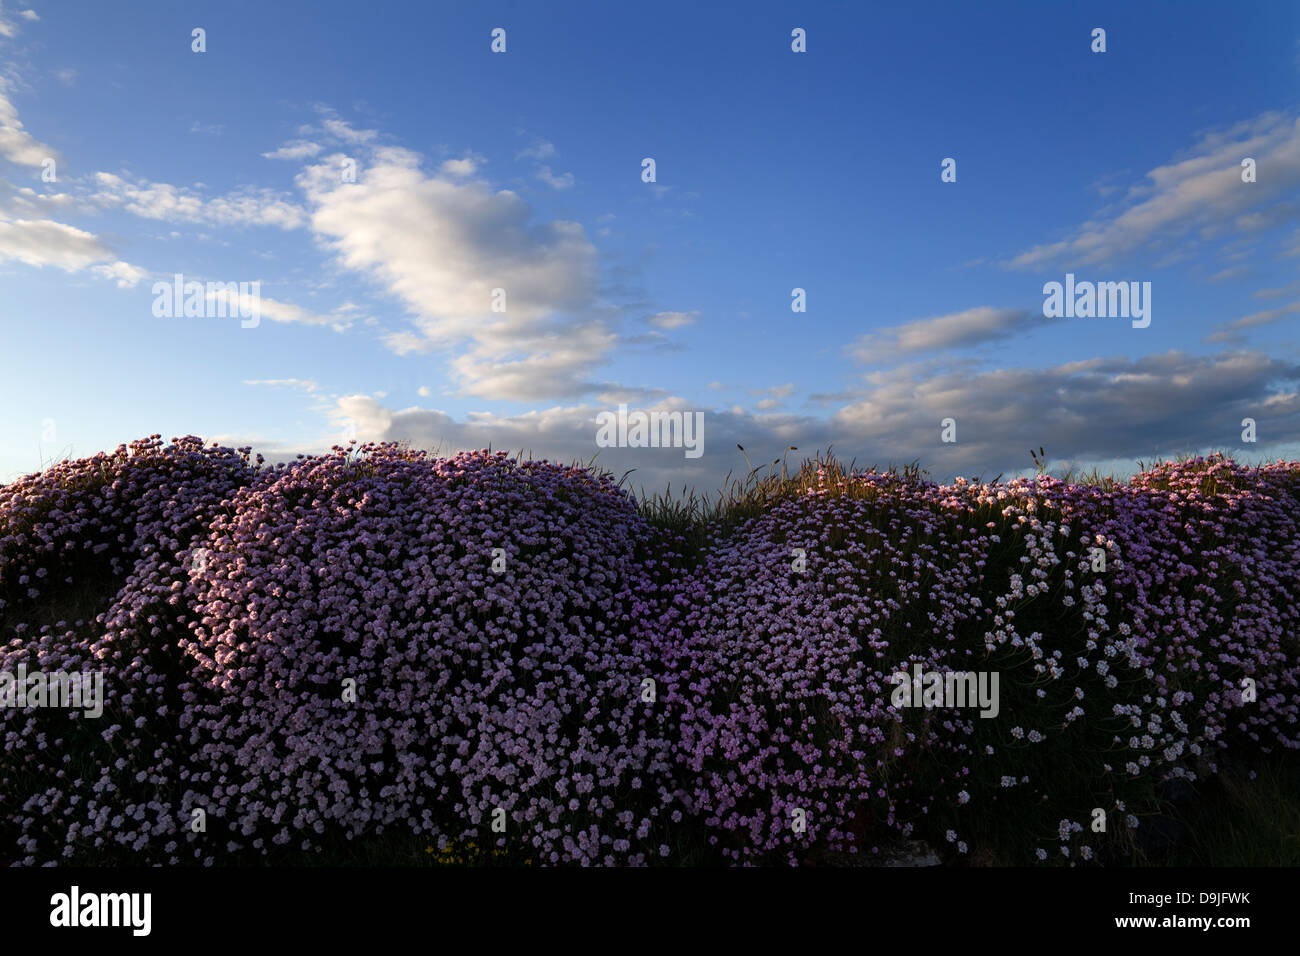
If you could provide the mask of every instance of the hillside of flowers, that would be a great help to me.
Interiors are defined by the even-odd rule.
[[[1128,482],[1037,479],[938,485],[912,472],[851,471],[819,459],[761,496],[689,519],[638,500],[602,472],[482,451],[441,458],[394,444],[368,444],[270,466],[250,451],[156,436],[0,485],[0,672],[102,672],[105,701],[97,718],[73,708],[0,706],[0,864],[231,865],[348,862],[398,846],[436,860],[512,865],[838,864],[870,859],[901,839],[924,838],[954,865],[979,859],[1043,865],[1121,865],[1141,858],[1144,825],[1159,819],[1172,787],[1199,785],[1236,760],[1300,749],[1300,462],[1246,468],[1220,455],[1152,465]],[[894,706],[892,674],[921,670],[997,674],[996,715],[973,708]]]

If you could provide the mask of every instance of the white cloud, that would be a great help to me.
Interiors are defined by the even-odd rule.
[[[572,173],[564,173],[558,176],[554,175],[549,166],[543,165],[537,171],[537,178],[544,183],[554,189],[558,190],[562,190],[570,188],[574,185],[575,179]]]
[[[19,13],[21,17],[30,21],[38,21],[40,18],[36,11],[29,9],[25,9]]]
[[[117,258],[93,234],[62,223],[49,220],[17,220],[0,222],[0,261],[16,261],[39,268],[50,265],[68,272],[80,271],[105,260]]]
[[[315,380],[307,379],[287,378],[285,379],[244,380],[243,384],[258,386],[285,387],[301,390],[310,393],[319,392],[319,385]]]
[[[1147,172],[1147,182],[1130,190],[1127,200],[1136,202],[1121,212],[1084,223],[1070,239],[1034,247],[1013,258],[1008,264],[1013,269],[1038,267],[1059,260],[1069,267],[1108,262],[1120,256],[1158,242],[1213,237],[1235,230],[1248,232],[1297,214],[1291,206],[1262,218],[1261,213],[1276,207],[1281,196],[1300,188],[1300,120],[1279,112],[1268,112],[1222,131],[1207,133],[1183,158]],[[1261,173],[1256,183],[1243,183],[1241,162],[1244,157],[1254,158]]]
[[[344,267],[376,277],[411,310],[414,330],[389,333],[384,340],[397,353],[464,348],[451,363],[466,394],[499,398],[535,397],[541,389],[560,396],[590,387],[582,375],[615,345],[615,336],[598,321],[561,317],[588,308],[594,300],[596,251],[577,222],[534,222],[530,206],[511,190],[494,191],[481,181],[459,182],[441,175],[426,176],[416,153],[396,147],[379,147],[357,183],[341,184],[331,158],[305,169],[296,179],[310,203],[310,227],[336,254]],[[493,312],[494,289],[505,289],[506,312]],[[553,376],[548,385],[537,376]]]
[[[69,211],[79,211],[94,212],[94,207],[88,205],[69,193],[39,193],[29,187],[13,188],[9,195],[0,198],[0,218],[14,219],[19,218],[29,219],[48,218],[50,213],[65,213]],[[9,185],[0,180],[0,189]]]
[[[34,220],[18,218],[10,220],[0,218],[0,263],[17,262],[37,268],[52,266],[69,273],[87,270],[98,277],[114,281],[118,288],[132,288],[149,275],[146,270],[121,260],[93,234],[63,223],[47,219]]]
[[[476,337],[476,344],[470,351],[453,359],[451,364],[465,394],[486,398],[506,398],[523,401],[575,396],[598,388],[600,384],[584,378],[587,370],[601,361],[617,345],[617,337],[599,321],[533,333],[518,329],[487,331]]]
[[[313,157],[320,153],[323,148],[319,143],[301,140],[297,140],[286,144],[273,151],[261,154],[265,158],[271,159],[298,160]]]
[[[795,386],[792,382],[787,384],[760,389],[751,389],[751,394],[769,396],[756,402],[756,408],[761,411],[770,411],[781,406],[786,398],[793,394]]]
[[[20,165],[35,167],[40,167],[46,159],[58,159],[58,154],[50,147],[33,138],[24,128],[18,117],[18,111],[7,96],[8,82],[0,76],[0,157]]]
[[[321,122],[325,132],[337,139],[355,145],[368,143],[377,136],[377,130],[356,130],[345,121],[335,118],[327,118]]]
[[[669,330],[694,324],[698,319],[700,314],[698,310],[689,312],[670,311],[657,313],[649,317],[646,321],[650,324],[662,329]]]
[[[557,152],[553,144],[544,140],[538,140],[531,146],[523,150],[516,154],[516,160],[528,158],[539,160],[544,160],[556,156]]]
[[[462,177],[473,175],[477,169],[477,165],[473,157],[448,160],[442,163],[440,168],[441,172],[449,176]]]
[[[1024,310],[998,309],[986,306],[880,329],[860,337],[845,350],[861,362],[873,363],[924,352],[950,349],[1008,338],[1020,331],[1048,321],[1041,316]]]
[[[244,187],[224,197],[205,199],[189,189],[165,183],[152,183],[144,179],[134,183],[114,174],[101,172],[94,177],[100,189],[90,198],[103,206],[118,207],[143,218],[171,221],[181,221],[225,226],[248,225],[262,225],[290,229],[298,228],[306,222],[306,211],[266,188]]]
[[[323,315],[311,312],[299,306],[259,295],[254,303],[252,295],[244,295],[227,288],[209,291],[205,297],[210,301],[224,303],[233,315],[237,309],[240,315],[251,314],[255,306],[259,313],[260,317],[281,323],[332,327],[336,331],[344,331],[352,325],[352,319],[338,313]]]
[[[93,266],[91,271],[98,276],[115,281],[118,288],[133,288],[142,280],[150,276],[146,270],[120,260],[110,264]]]
[[[429,397],[432,393],[430,389],[426,386],[420,386],[417,390],[417,394],[422,397]]]

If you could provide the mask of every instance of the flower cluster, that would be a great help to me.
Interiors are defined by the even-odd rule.
[[[818,846],[857,853],[881,823],[908,832],[920,825],[936,840],[987,834],[994,816],[1028,826],[1055,807],[1090,821],[1099,809],[1116,820],[1093,845],[1123,846],[1139,820],[1123,806],[1155,807],[1160,783],[1217,772],[1216,755],[1234,741],[1247,749],[1300,748],[1297,580],[1297,471],[1293,464],[1246,469],[1219,456],[1149,469],[1127,485],[1074,485],[1048,478],[946,487],[873,472],[783,501],[715,544],[668,621],[679,758],[691,804],[725,854],[736,860],[800,860]],[[891,706],[891,676],[919,664],[927,671],[998,674],[1001,700],[997,719],[986,720],[970,709],[902,709]],[[1025,834],[1025,854],[1050,827]],[[794,548],[808,554],[802,572],[789,559]]]
[[[445,854],[470,845],[493,858],[551,864],[650,864],[692,859],[799,863],[825,853],[874,853],[892,836],[923,835],[957,859],[991,850],[1072,865],[1123,854],[1166,783],[1216,773],[1225,751],[1300,747],[1298,479],[1294,462],[1247,469],[1221,456],[1157,465],[1127,483],[1073,484],[1049,478],[940,486],[910,474],[861,473],[784,494],[746,520],[706,530],[702,552],[688,558],[684,539],[650,522],[606,475],[482,451],[438,459],[392,444],[371,444],[267,467],[243,450],[157,436],[0,486],[0,670],[103,671],[104,716],[47,708],[0,708],[0,863],[112,862],[169,864],[292,860],[402,833]],[[997,675],[996,716],[972,708],[896,706],[894,676],[913,670]]]

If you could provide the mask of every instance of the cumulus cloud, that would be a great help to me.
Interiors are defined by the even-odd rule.
[[[831,424],[875,448],[922,460],[927,467],[950,474],[1008,470],[1025,466],[1016,449],[1046,445],[1054,455],[1101,459],[1140,457],[1238,442],[1242,417],[1254,417],[1274,442],[1300,438],[1300,398],[1292,391],[1276,392],[1273,383],[1298,381],[1300,366],[1248,350],[1198,357],[1175,351],[1136,359],[1096,358],[1043,369],[959,370],[925,375],[906,369],[873,375],[869,393],[834,413]],[[957,421],[957,443],[940,442],[940,421],[949,416]]]
[[[977,307],[960,312],[884,328],[863,335],[845,349],[848,353],[863,363],[874,363],[926,352],[957,348],[1009,338],[1019,332],[1034,328],[1048,321],[1038,314],[1022,310]]]
[[[602,448],[596,445],[597,414],[615,409],[605,405],[560,405],[516,415],[472,412],[459,420],[443,411],[417,408],[390,409],[366,394],[338,398],[330,416],[334,426],[354,434],[361,441],[406,441],[417,447],[437,450],[440,455],[489,447],[567,463],[592,461],[619,476],[630,469],[637,469],[626,484],[633,488],[644,486],[648,493],[662,492],[670,480],[676,489],[685,474],[702,489],[711,488],[731,468],[745,466],[733,441],[725,447],[721,422],[706,410],[704,456],[699,459],[685,459],[683,448],[643,449]],[[676,396],[636,407],[647,410],[693,412],[705,409]],[[713,465],[721,466],[725,457],[726,465],[719,472]],[[717,438],[709,429],[718,427]]]
[[[1068,239],[1031,248],[1009,261],[1010,268],[1036,268],[1058,261],[1068,267],[1110,262],[1139,248],[1170,241],[1212,237],[1234,231],[1252,232],[1296,215],[1296,207],[1278,200],[1300,187],[1300,119],[1280,112],[1268,112],[1224,130],[1206,133],[1186,156],[1149,171],[1145,183],[1130,190],[1121,210],[1085,223]],[[1243,183],[1241,162],[1244,157],[1254,158],[1261,173],[1256,183]]]
[[[629,484],[655,494],[668,487],[715,491],[730,473],[747,471],[736,445],[742,444],[754,465],[765,468],[793,445],[790,462],[833,445],[836,454],[861,466],[899,464],[917,459],[939,481],[957,476],[1012,474],[1030,467],[1026,449],[1046,445],[1054,460],[1129,461],[1237,445],[1242,417],[1254,417],[1269,444],[1300,440],[1300,367],[1258,352],[1243,351],[1203,357],[1174,352],[1139,359],[1097,358],[1041,369],[928,371],[915,366],[872,376],[873,385],[829,418],[711,408],[677,397],[661,398],[636,408],[704,412],[704,456],[686,461],[680,449],[599,448],[595,443],[596,415],[612,406],[562,405],[518,415],[472,413],[459,420],[437,409],[390,409],[368,395],[339,398],[331,414],[354,425],[359,440],[407,441],[445,453],[490,446],[562,461],[595,461],[617,474],[636,468]],[[940,421],[948,416],[957,419],[957,443],[940,441]]]
[[[617,345],[617,337],[602,322],[595,321],[582,325],[568,324],[561,328],[549,328],[537,331],[511,328],[484,330],[470,350],[452,360],[452,366],[465,394],[486,398],[508,397],[515,400],[526,401],[574,397],[600,388],[601,384],[586,377],[587,371],[602,360]]]
[[[340,183],[334,156],[304,169],[297,181],[310,203],[310,228],[335,252],[341,266],[376,278],[409,308],[413,329],[389,333],[384,340],[397,353],[461,349],[452,365],[466,394],[498,398],[536,397],[547,386],[535,376],[550,377],[551,396],[569,395],[590,386],[581,376],[615,344],[615,336],[599,320],[577,317],[593,303],[597,255],[580,224],[564,221],[536,222],[529,204],[509,189],[496,191],[480,180],[465,182],[445,174],[426,175],[415,152],[395,147],[378,147],[356,183]],[[505,312],[492,309],[501,300],[495,289],[504,290]]]

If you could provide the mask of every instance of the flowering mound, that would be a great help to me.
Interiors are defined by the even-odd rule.
[[[0,675],[27,672],[103,673],[101,713],[88,719],[89,710],[0,706],[0,859],[33,863],[81,856],[135,863],[151,837],[175,834],[183,828],[165,794],[173,790],[178,767],[188,761],[174,726],[188,669],[176,641],[185,624],[179,593],[183,572],[179,556],[229,497],[254,478],[247,449],[203,448],[201,440],[189,435],[164,448],[156,435],[92,458],[68,462],[0,487],[0,641]]]
[[[973,534],[958,508],[943,509],[938,489],[888,475],[868,474],[832,494],[828,488],[789,498],[715,544],[687,586],[688,599],[670,623],[670,671],[681,676],[667,695],[681,733],[678,754],[688,777],[689,802],[732,859],[763,861],[777,855],[794,863],[817,844],[855,853],[872,821],[911,831],[902,820],[930,802],[914,776],[917,753],[951,745],[947,738],[970,724],[939,711],[906,712],[891,707],[890,676],[902,662],[923,662],[928,670],[950,658],[956,633],[973,633],[970,622],[988,613],[974,592],[984,583],[984,566],[998,537]]]
[[[200,809],[229,827],[229,853],[293,843],[309,850],[327,830],[352,838],[393,826],[448,841],[474,838],[493,822],[508,836],[499,838],[549,862],[643,862],[663,795],[655,790],[668,762],[667,747],[640,692],[648,667],[626,636],[648,612],[653,589],[638,551],[647,530],[625,495],[575,469],[479,453],[431,462],[422,454],[381,447],[363,461],[340,455],[304,461],[234,496],[229,513],[214,521],[187,591],[198,622],[186,646],[201,681],[183,720],[201,773],[185,771],[184,814]]]
[[[1038,480],[948,487],[871,473],[793,496],[714,544],[671,620],[671,695],[689,801],[727,857],[738,860],[797,862],[817,847],[860,853],[874,821],[910,832],[915,824],[963,854],[1014,819],[1024,854],[1056,839],[1063,857],[1120,851],[1166,779],[1216,772],[1215,755],[1234,734],[1262,747],[1297,747],[1297,586],[1300,582],[1295,471],[1278,465],[1250,471],[1218,458],[1163,467],[1108,489]],[[998,681],[997,707],[958,709],[939,695],[926,708],[919,674],[968,674]],[[1111,813],[1119,819],[1106,830],[1093,825]]]
[[[1203,779],[1239,753],[1300,748],[1299,476],[1295,462],[1247,469],[1219,456],[1152,467],[1128,483],[1072,484],[1049,478],[941,486],[905,475],[810,470],[777,494],[705,523],[698,557],[603,475],[481,451],[438,460],[394,445],[369,445],[268,468],[237,450],[157,437],[0,486],[0,863],[212,863],[354,858],[358,849],[404,839],[430,859],[458,859],[464,847],[502,863],[799,862],[870,855],[893,834],[919,834],[943,845],[953,858],[1125,860],[1172,782]],[[43,698],[6,701],[21,671],[101,674],[103,694],[63,707]]]

